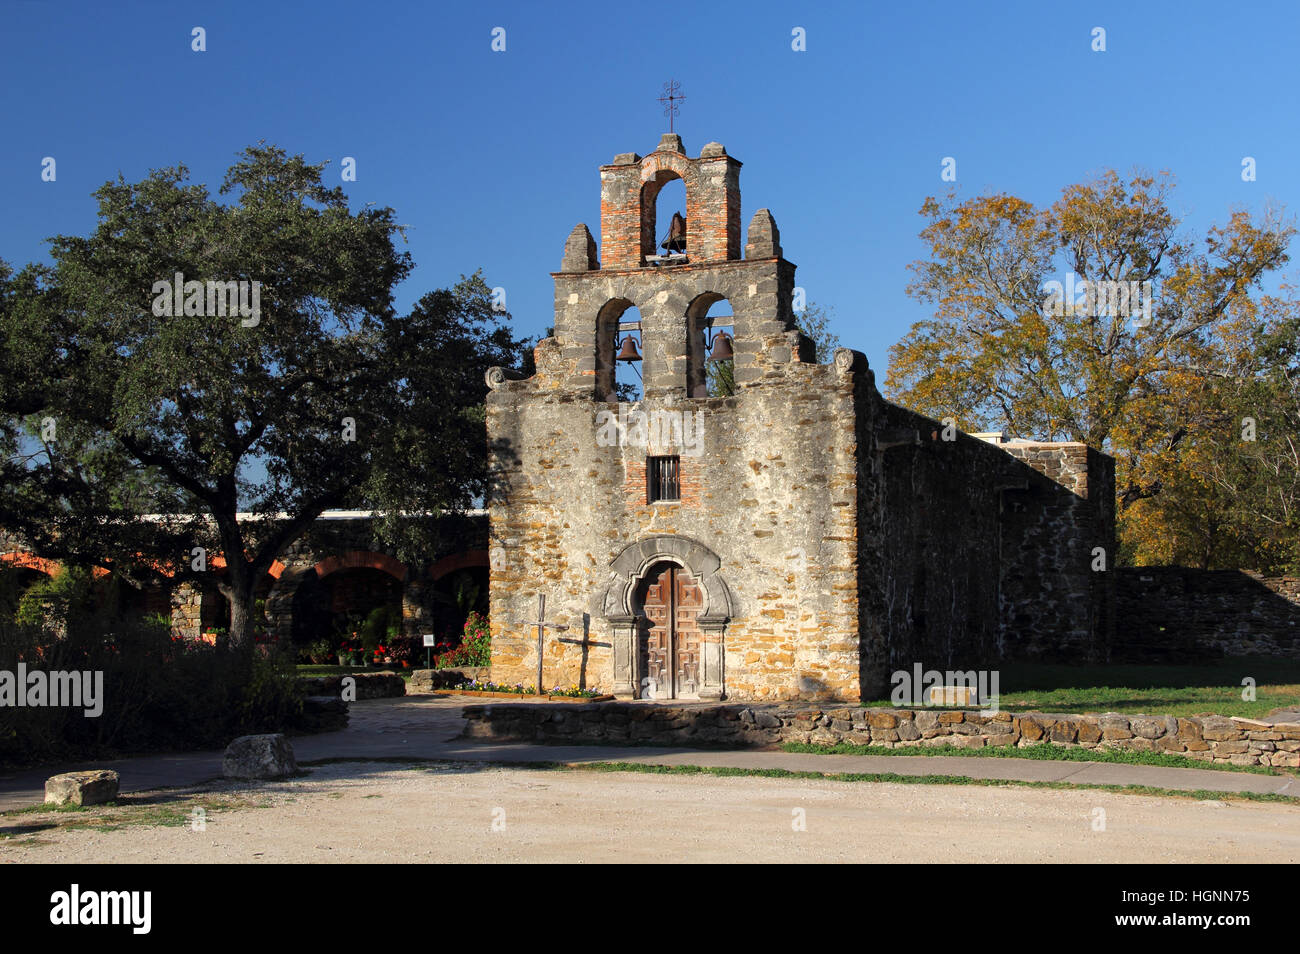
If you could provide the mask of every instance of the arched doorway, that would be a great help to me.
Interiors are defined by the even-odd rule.
[[[702,634],[698,619],[704,608],[704,594],[702,588],[688,570],[674,563],[662,562],[650,567],[637,589],[636,606],[638,613],[637,633],[638,671],[641,675],[640,697],[657,699],[700,698]]]
[[[725,698],[725,640],[727,624],[734,616],[734,599],[720,569],[721,559],[700,542],[679,535],[655,535],[626,546],[609,564],[609,582],[594,602],[594,612],[608,624],[613,644],[612,690],[619,698],[644,698],[649,661],[650,632],[647,599],[653,608],[664,604],[663,571],[671,566],[679,571],[675,579],[670,577],[668,595],[677,602],[659,615],[681,634],[676,645],[685,648],[685,655],[670,643],[671,655],[664,655],[664,663],[672,669],[672,679],[657,678],[655,691],[663,698],[662,683],[669,682],[684,698],[694,635],[687,635],[691,620],[699,633],[698,651],[695,656],[695,697],[714,700]],[[652,595],[648,588],[658,585],[660,590]],[[679,665],[683,676],[676,678]]]

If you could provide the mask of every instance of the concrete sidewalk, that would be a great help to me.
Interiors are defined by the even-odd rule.
[[[338,732],[292,738],[292,745],[300,763],[332,759],[450,759],[478,762],[624,762],[842,773],[886,773],[910,776],[949,775],[980,779],[1148,786],[1179,790],[1205,790],[1229,794],[1238,792],[1277,793],[1300,797],[1300,778],[1288,776],[1123,764],[978,757],[821,755],[755,750],[717,751],[680,748],[514,744],[493,744],[458,738],[463,725],[462,707],[482,700],[413,695],[404,697],[352,703],[350,727]],[[45,778],[58,773],[88,768],[109,768],[120,773],[122,793],[194,786],[221,776],[221,751],[143,756],[118,760],[88,761],[0,775],[0,811],[42,803]]]

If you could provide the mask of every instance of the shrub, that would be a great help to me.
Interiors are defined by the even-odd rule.
[[[369,613],[360,627],[359,632],[361,643],[371,656],[380,645],[387,645],[388,640],[400,632],[400,608],[385,605],[375,608]]]
[[[293,666],[284,653],[218,649],[201,641],[172,636],[165,617],[140,620],[103,615],[82,618],[70,613],[64,636],[58,622],[45,619],[38,623],[0,622],[0,670],[15,672],[20,661],[30,669],[102,673],[102,715],[87,718],[80,707],[0,707],[0,764],[26,764],[65,759],[99,757],[162,749],[220,748],[240,734],[291,730],[302,715],[302,696]]]
[[[478,612],[471,612],[465,623],[461,645],[441,652],[435,660],[435,668],[472,667],[489,666],[491,661],[490,633],[487,618]]]

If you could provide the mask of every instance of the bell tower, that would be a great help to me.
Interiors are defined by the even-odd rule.
[[[555,283],[555,347],[573,370],[562,386],[601,401],[611,400],[622,314],[634,304],[639,309],[644,397],[704,397],[710,308],[724,299],[731,305],[734,334],[734,378],[737,389],[758,383],[770,365],[812,359],[810,345],[795,328],[792,306],[795,266],[783,258],[777,226],[766,208],[754,213],[743,245],[741,234],[740,164],[720,143],[708,143],[696,158],[687,157],[680,135],[668,132],[651,154],[622,153],[601,168],[600,252],[586,224],[578,224],[569,235]],[[686,194],[684,236],[674,227],[667,250],[656,240],[669,226],[656,220],[655,200],[665,183],[682,179]]]

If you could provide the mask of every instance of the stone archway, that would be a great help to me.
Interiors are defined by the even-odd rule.
[[[650,571],[661,564],[675,564],[687,570],[701,591],[703,604],[695,618],[700,634],[698,698],[718,700],[725,697],[724,648],[726,626],[734,614],[734,599],[720,571],[721,559],[704,545],[687,537],[662,535],[648,538],[625,548],[610,564],[608,582],[592,615],[602,617],[610,624],[613,641],[613,692],[621,698],[638,698],[645,674],[638,643],[645,616],[638,600],[638,590]]]

